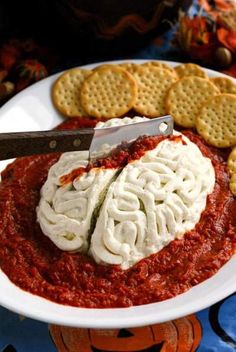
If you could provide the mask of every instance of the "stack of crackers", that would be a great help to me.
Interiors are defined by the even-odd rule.
[[[151,61],[143,64],[126,63],[118,64],[106,64],[98,66],[93,70],[88,70],[76,68],[67,71],[60,76],[53,85],[52,94],[53,104],[64,117],[92,117],[104,119],[121,117],[133,110],[137,114],[151,118],[170,114],[177,125],[187,128],[194,128],[209,144],[219,148],[232,147],[236,145],[236,84],[230,78],[222,77],[209,78],[206,73],[200,66],[190,63],[172,67],[163,62]],[[230,155],[228,164],[231,176],[230,186],[234,195],[236,195],[236,146]]]

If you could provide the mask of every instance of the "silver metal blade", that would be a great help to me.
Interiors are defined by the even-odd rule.
[[[90,156],[90,161],[107,154],[118,145],[124,142],[129,142],[136,139],[141,136],[170,135],[173,133],[173,120],[170,115],[166,115],[166,116],[155,118],[141,122],[134,123],[120,126],[111,127],[103,128],[99,128],[95,129],[95,133],[89,150]]]

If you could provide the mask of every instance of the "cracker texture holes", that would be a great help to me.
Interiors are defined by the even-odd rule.
[[[130,73],[119,67],[113,66],[111,67],[103,67],[95,71],[83,82],[80,95],[82,106],[89,115],[99,118],[110,118],[119,117],[128,112],[133,106],[137,93],[137,86],[136,82]]]
[[[134,73],[137,67],[138,66],[140,65],[130,62],[126,62],[124,63],[118,64],[117,66],[124,69],[125,70],[132,74]]]
[[[234,147],[228,157],[227,164],[229,172],[231,175],[235,173],[236,175],[236,147]]]
[[[134,108],[136,112],[142,115],[150,117],[154,117],[161,116],[166,114],[165,99],[166,94],[168,90],[177,79],[176,75],[169,70],[160,67],[150,66],[145,66],[139,65],[134,73],[134,78],[136,79],[138,87],[138,91],[137,98],[134,104]]]
[[[216,85],[216,86],[219,90],[221,93],[232,94],[236,94],[236,84],[232,79],[225,77],[212,77],[214,78],[210,78],[211,82]]]
[[[143,67],[155,67],[169,70],[170,71],[174,74],[176,74],[175,69],[170,66],[166,63],[158,61],[148,61],[140,65]]]
[[[185,63],[187,64],[182,64],[175,67],[174,69],[178,76],[180,78],[188,76],[195,76],[203,78],[208,78],[208,77],[204,70],[198,65],[191,63]]]
[[[218,88],[211,82],[207,79],[194,76],[187,77],[183,77],[171,86],[166,97],[166,110],[173,118],[175,122],[179,125],[187,128],[191,128],[195,127],[196,121],[199,111],[209,98],[219,93]]]
[[[66,117],[78,117],[89,116],[84,109],[81,104],[80,97],[80,90],[83,82],[91,73],[91,71],[77,68],[75,68],[67,71],[60,76],[55,82],[52,88],[52,100],[54,105],[59,112]]]
[[[196,121],[196,127],[198,132],[209,144],[219,148],[224,148],[234,146],[236,143],[236,96],[229,94],[222,94],[214,96],[210,99],[203,105],[198,117]]]

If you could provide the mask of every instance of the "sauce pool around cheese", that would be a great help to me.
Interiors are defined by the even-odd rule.
[[[47,180],[41,191],[41,198],[37,211],[38,220],[44,234],[50,238],[61,250],[78,251],[88,253],[99,263],[121,265],[122,269],[127,269],[143,258],[159,251],[176,238],[180,238],[187,232],[193,229],[198,222],[202,212],[205,208],[207,196],[213,191],[215,180],[214,169],[210,160],[203,156],[199,148],[186,137],[176,132],[177,138],[168,138],[159,141],[153,149],[146,152],[136,160],[132,160],[121,168],[114,168],[94,167],[87,169],[88,161],[88,152],[78,152],[64,153],[56,164],[50,168]],[[133,119],[127,118],[122,120],[112,119],[107,122],[98,124],[98,128],[141,121],[141,116]],[[71,179],[65,175],[76,174],[76,169],[80,171],[79,175]],[[61,182],[67,177],[70,182]]]
[[[61,250],[43,233],[36,218],[36,209],[40,200],[40,191],[46,180],[50,169],[60,158],[59,154],[40,155],[16,159],[1,173],[2,181],[0,185],[0,268],[14,284],[24,290],[60,304],[79,307],[100,308],[126,307],[163,301],[182,293],[212,276],[232,257],[236,249],[236,201],[229,189],[229,177],[226,164],[227,156],[227,151],[209,147],[195,132],[185,131],[184,135],[200,149],[203,156],[210,159],[215,171],[215,186],[212,192],[207,197],[205,210],[201,214],[200,220],[193,229],[184,234],[180,239],[173,240],[161,250],[142,259],[125,271],[118,265],[105,265],[97,263],[89,256],[81,252]],[[147,151],[155,148],[163,139],[157,138],[149,138],[135,143],[132,147],[132,162],[141,158]],[[96,120],[82,119],[70,119],[57,127],[61,129],[75,129],[95,126]],[[99,167],[110,168],[122,163],[122,167],[126,166],[125,161],[129,159],[129,154],[127,149],[122,154],[113,156],[100,163]],[[72,170],[69,160],[67,172]],[[175,136],[169,140],[177,140]],[[57,177],[63,174],[58,172]]]

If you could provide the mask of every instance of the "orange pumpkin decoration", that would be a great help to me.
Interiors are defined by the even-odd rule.
[[[80,329],[53,325],[49,325],[49,329],[53,340],[57,348],[58,352],[102,352],[121,351],[119,352],[132,351],[146,352],[150,351],[173,352],[179,351],[184,352],[195,352],[201,340],[201,326],[194,314],[186,317],[169,322],[140,328],[118,329],[109,330],[97,329]]]

